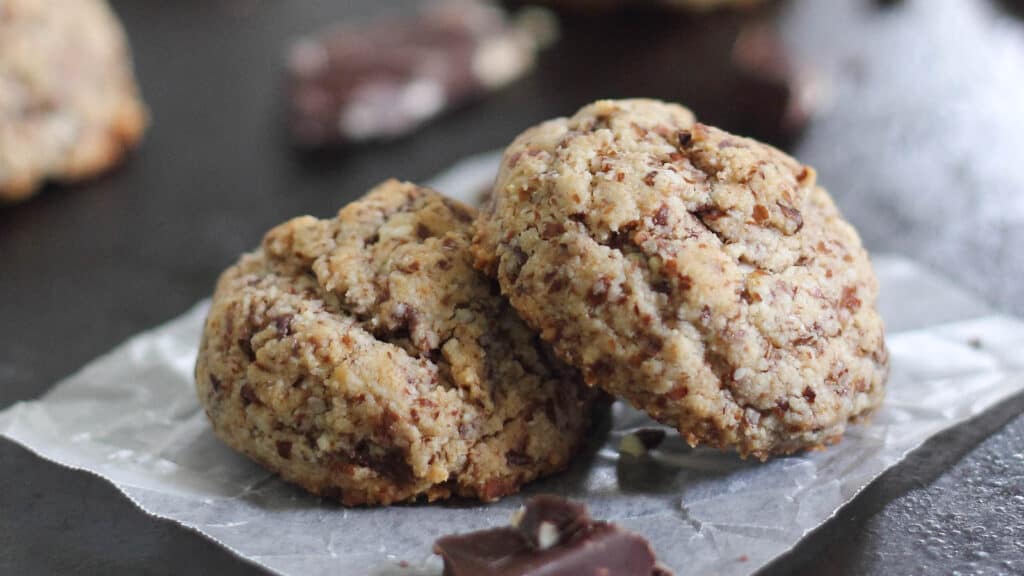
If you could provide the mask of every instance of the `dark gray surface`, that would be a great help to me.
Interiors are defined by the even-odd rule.
[[[1024,111],[1024,22],[1009,10],[1010,1],[928,0],[880,3],[868,0],[788,1],[762,17],[780,22],[788,45],[811,64],[825,89],[821,114],[799,141],[787,140],[758,120],[777,111],[736,105],[743,86],[717,67],[742,21],[725,15],[699,19],[628,15],[606,20],[575,17],[566,22],[565,38],[535,74],[492,99],[450,115],[402,142],[310,158],[293,155],[284,143],[280,107],[281,54],[287,39],[339,18],[381,12],[373,1],[125,0],[114,2],[132,35],[143,90],[154,112],[154,126],[144,146],[126,167],[95,183],[70,190],[51,189],[25,205],[0,209],[0,307],[0,406],[36,396],[60,378],[139,330],[175,316],[210,291],[217,273],[273,224],[299,213],[327,215],[385,176],[423,180],[462,156],[502,146],[526,126],[603,96],[652,95],[689,103],[706,121],[788,145],[814,166],[872,249],[908,253],[978,292],[1002,310],[1024,313],[1024,169]],[[875,484],[767,573],[1019,573],[1024,571],[1024,451],[1024,399],[1019,398],[966,425],[936,438]],[[254,570],[196,534],[142,514],[106,482],[41,461],[5,440],[0,445],[0,573],[246,573]]]

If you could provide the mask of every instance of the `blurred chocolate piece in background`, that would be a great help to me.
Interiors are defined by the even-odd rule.
[[[444,559],[444,576],[473,576],[485,574],[496,576],[574,576],[596,574],[620,576],[671,576],[671,572],[657,563],[653,550],[644,538],[607,522],[593,520],[588,514],[584,505],[554,496],[532,497],[513,517],[511,526],[460,535],[444,536],[435,543],[434,551]]]
[[[788,141],[798,136],[823,104],[823,86],[808,69],[799,67],[790,57],[780,35],[773,25],[767,22],[751,22],[740,29],[731,52],[731,66],[738,78],[734,98],[735,104],[741,108],[771,112],[750,117],[750,122],[764,124],[751,130],[760,133],[777,133],[777,140]]]
[[[1016,16],[1024,18],[1024,0],[1001,0],[1000,2],[1007,11]]]
[[[661,0],[657,3],[671,8],[692,10],[697,11],[705,11],[725,8],[732,9],[738,8],[743,9],[762,4],[768,0]]]
[[[536,73],[522,83],[545,95],[544,102],[558,115],[576,110],[579,102],[600,97],[632,97],[638,95],[686,104],[704,122],[784,148],[791,148],[805,132],[806,125],[825,110],[832,92],[831,80],[784,40],[777,26],[786,19],[789,4],[769,1],[747,10],[720,10],[702,14],[656,9],[649,5],[631,7],[612,13],[567,11],[559,13],[560,41],[539,58]],[[579,62],[592,62],[589,68],[581,68]]]
[[[304,148],[317,148],[368,141],[392,139],[411,132],[428,120],[504,86],[523,76],[533,67],[538,48],[553,38],[554,19],[544,20],[535,9],[513,22],[501,9],[478,1],[451,1],[428,5],[415,14],[367,24],[345,23],[319,35],[302,39],[294,44],[289,55],[291,131],[295,143]]]
[[[708,12],[723,9],[745,9],[764,4],[771,0],[517,0],[514,4],[535,4],[548,6],[559,11],[590,12],[608,12],[626,9],[637,9],[672,10],[694,12]]]

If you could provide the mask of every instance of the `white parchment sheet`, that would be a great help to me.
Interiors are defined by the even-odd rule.
[[[620,402],[613,407],[611,429],[563,475],[530,485],[521,495],[487,506],[466,502],[349,510],[306,495],[223,446],[213,435],[195,397],[192,376],[198,340],[207,305],[205,301],[171,322],[138,335],[60,383],[39,400],[17,404],[0,413],[0,433],[53,462],[93,472],[111,481],[144,511],[191,527],[245,558],[281,574],[353,576],[368,574],[439,574],[440,564],[430,551],[438,535],[505,524],[524,496],[548,491],[585,501],[596,517],[615,521],[650,538],[660,558],[680,574],[747,575],[794,546],[803,535],[823,523],[865,486],[933,434],[962,422],[1024,389],[1024,322],[995,314],[977,300],[903,258],[880,256],[873,258],[882,286],[882,312],[887,324],[893,367],[886,404],[868,426],[853,426],[842,443],[826,451],[776,459],[764,464],[711,450],[691,449],[673,433],[659,449],[642,458],[620,457],[615,448],[624,432],[652,423]],[[466,201],[475,198],[495,172],[496,156],[487,155],[461,163],[431,184]]]

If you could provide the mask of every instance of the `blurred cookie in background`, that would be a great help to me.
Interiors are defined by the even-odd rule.
[[[122,26],[104,0],[0,0],[0,201],[13,202],[32,196],[46,181],[75,182],[95,176],[116,164],[140,140],[147,123],[147,114],[135,82],[129,47]]]
[[[396,138],[409,133],[436,116],[499,89],[521,77],[533,68],[538,49],[552,40],[557,28],[555,21],[533,8],[512,19],[495,5],[467,0],[457,0],[428,5],[414,14],[370,23],[343,23],[325,32],[296,41],[289,54],[291,134],[296,145],[307,149]]]

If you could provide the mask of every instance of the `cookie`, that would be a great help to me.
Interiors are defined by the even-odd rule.
[[[133,74],[128,46],[121,26],[104,0],[0,0],[0,201],[17,201],[30,196],[47,180],[71,182],[92,177],[114,165],[141,137],[147,122],[145,109],[139,97]]]
[[[763,458],[838,441],[848,422],[870,413],[883,399],[888,362],[881,320],[875,309],[877,282],[856,231],[844,220],[811,169],[770,146],[694,122],[692,112],[677,105],[650,100],[596,101],[570,118],[551,120],[524,132],[506,149],[491,199],[478,220],[474,248],[478,267],[497,278],[514,308],[564,360],[581,370],[587,382],[625,399],[659,421],[677,428],[691,445],[705,444]]]
[[[423,497],[433,500],[456,495],[490,501],[518,490],[523,483],[564,468],[587,430],[592,395],[576,371],[557,361],[501,297],[496,284],[474,269],[471,252],[473,209],[416,185],[388,180],[326,221],[302,216],[272,229],[264,238],[261,249],[244,256],[220,278],[204,330],[196,370],[197,392],[217,435],[230,446],[313,493],[337,499],[347,505],[384,505]]]

